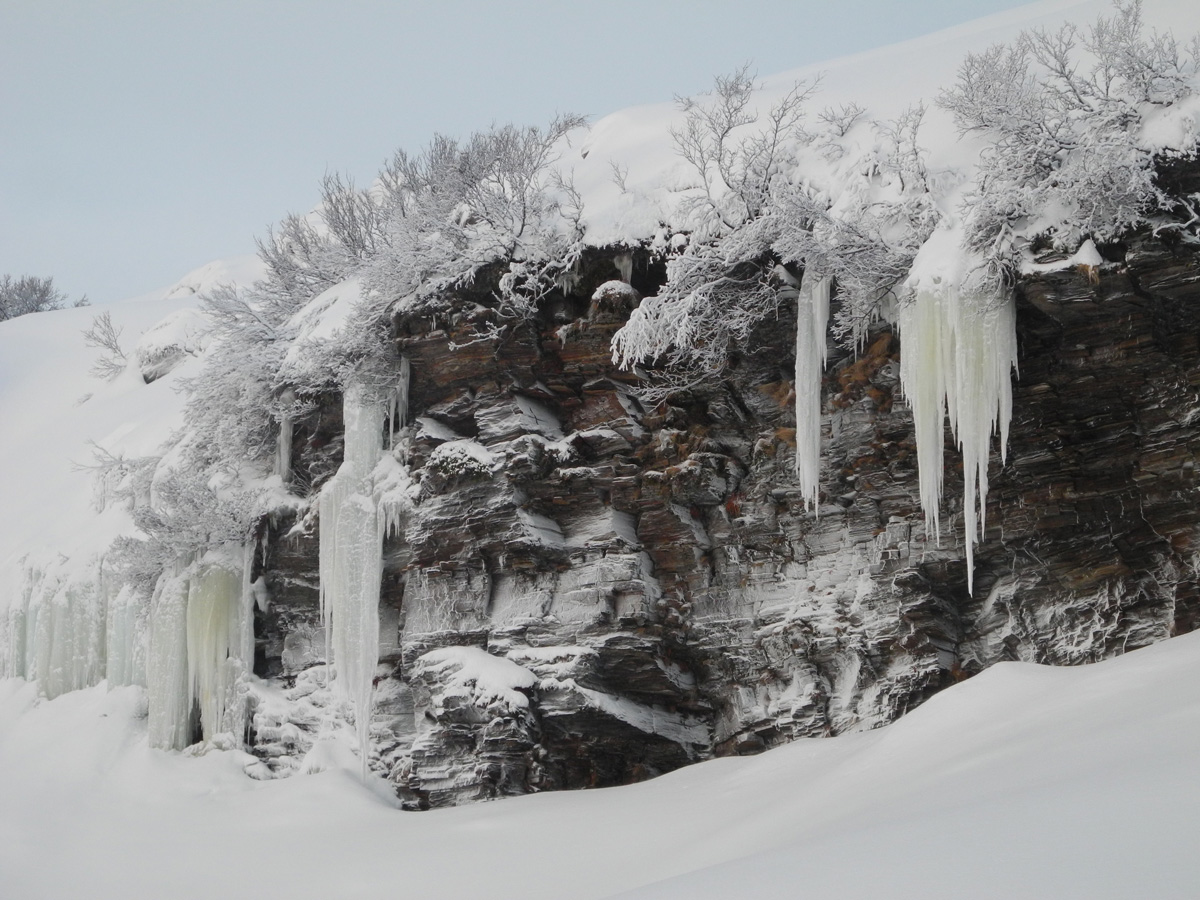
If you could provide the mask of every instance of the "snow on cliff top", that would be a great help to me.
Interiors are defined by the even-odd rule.
[[[896,118],[907,108],[923,102],[927,109],[919,139],[933,169],[971,170],[980,148],[973,138],[960,139],[950,114],[933,105],[940,91],[953,85],[964,56],[996,44],[1013,42],[1023,30],[1042,28],[1053,30],[1069,20],[1085,29],[1099,17],[1112,17],[1112,0],[1043,0],[904,42],[764,77],[754,99],[764,113],[799,81],[819,80],[819,88],[805,106],[809,123],[824,109],[856,102],[870,117],[882,122]],[[679,189],[695,183],[695,174],[677,154],[669,131],[683,123],[683,115],[675,103],[660,103],[624,109],[595,121],[582,137],[571,135],[571,146],[564,151],[559,165],[572,172],[583,202],[588,242],[597,246],[632,243],[654,237],[664,222],[670,222],[680,198]],[[1144,0],[1143,17],[1148,29],[1173,32],[1183,44],[1200,28],[1195,0]],[[1155,147],[1178,146],[1200,116],[1200,98],[1191,98],[1157,120],[1142,138]],[[624,173],[624,190],[614,180],[614,167]]]

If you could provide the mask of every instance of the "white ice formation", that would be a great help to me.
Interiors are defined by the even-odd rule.
[[[821,397],[822,375],[827,359],[827,330],[830,302],[831,277],[806,270],[800,286],[797,302],[796,353],[795,368],[796,470],[807,509],[816,509],[819,504],[819,483],[821,452]]]
[[[898,322],[903,343],[900,374],[903,393],[912,411],[917,446],[921,505],[936,538],[940,540],[940,511],[944,474],[944,420],[948,419],[963,458],[964,480],[963,518],[969,592],[973,591],[974,541],[984,531],[988,481],[988,466],[992,434],[999,434],[1001,458],[1005,460],[1012,409],[1012,372],[1018,366],[1013,296],[1002,290],[988,289],[984,280],[960,273],[931,273],[926,266],[916,265],[909,281],[915,295],[899,306]],[[949,258],[961,258],[962,254],[953,249]]]
[[[150,745],[162,749],[181,749],[189,743],[191,728],[191,694],[188,681],[187,646],[187,578],[182,571],[165,572],[159,579],[150,603],[147,659],[148,737]]]
[[[187,631],[188,684],[193,702],[198,707],[203,738],[210,742],[217,734],[230,734],[239,741],[245,732],[246,720],[245,680],[252,669],[254,648],[253,625],[253,596],[249,582],[252,561],[250,549],[243,549],[243,560],[212,554],[196,566],[188,586]]]
[[[349,384],[343,400],[345,439],[343,464],[322,490],[319,499],[320,535],[319,560],[321,609],[336,675],[336,683],[353,706],[359,742],[362,773],[366,776],[374,674],[378,661],[379,633],[378,608],[382,569],[382,542],[390,517],[382,511],[376,495],[374,474],[382,456],[385,424],[390,437],[403,422],[406,413],[409,372],[407,360],[402,360],[397,388],[389,398],[360,380]]]
[[[280,416],[275,466],[275,470],[284,486],[290,484],[292,463],[291,456],[294,422],[292,415],[285,411]],[[281,397],[284,402],[290,404],[295,402],[295,392],[288,388]]]
[[[235,545],[212,550],[197,561],[164,574],[158,581],[150,605],[146,675],[149,710],[149,744],[164,749],[181,749],[190,743],[194,722],[198,721],[205,742],[228,733],[235,744],[243,741],[247,715],[246,681],[253,667],[253,594],[248,581],[253,552],[247,546]]]
[[[52,567],[45,568],[29,565],[24,568],[16,603],[9,608],[4,630],[7,638],[0,675],[38,680],[43,693],[50,698],[97,683],[105,677],[106,661],[110,656],[117,657],[124,672],[128,665],[128,658],[108,647],[110,630],[120,633],[128,621],[118,607],[118,620],[110,622],[106,586],[96,570],[88,570],[86,578],[72,578]]]

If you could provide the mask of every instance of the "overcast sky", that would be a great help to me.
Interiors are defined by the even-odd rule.
[[[706,90],[712,78],[750,60],[761,76],[899,41],[1022,4],[1013,0],[675,0],[444,0],[440,2],[276,0],[0,0],[0,273],[53,275],[61,289],[102,303],[170,285],[189,270],[213,259],[253,251],[253,238],[288,212],[311,209],[322,173],[337,169],[366,184],[396,147],[419,150],[435,131],[459,136],[492,123],[543,124],[559,110],[600,116],[618,109]]]

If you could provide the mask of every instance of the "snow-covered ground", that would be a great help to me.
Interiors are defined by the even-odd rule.
[[[321,749],[318,773],[259,783],[240,773],[248,757],[234,750],[197,758],[147,749],[140,689],[99,687],[38,701],[36,686],[12,679],[0,684],[0,895],[9,900],[44,898],[310,898],[407,897],[578,900],[632,892],[638,898],[834,897],[865,898],[1194,898],[1200,895],[1195,849],[1200,822],[1200,635],[1188,635],[1103,663],[1071,670],[1004,663],[930,700],[894,726],[868,733],[801,741],[754,758],[713,760],[631,787],[541,795],[427,813],[404,813],[393,808],[387,788],[359,783],[357,762],[340,743]]]

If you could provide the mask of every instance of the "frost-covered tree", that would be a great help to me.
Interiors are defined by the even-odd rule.
[[[621,366],[655,363],[658,385],[649,392],[658,395],[709,379],[725,367],[730,351],[745,344],[754,327],[794,300],[779,267],[795,273],[806,269],[837,281],[839,300],[834,332],[850,344],[861,341],[887,295],[904,278],[916,251],[938,221],[917,136],[925,110],[915,106],[894,122],[864,123],[874,137],[854,168],[860,178],[840,185],[836,198],[806,180],[795,156],[799,147],[835,160],[850,151],[840,142],[865,114],[856,107],[823,114],[824,131],[803,130],[800,104],[809,97],[813,88],[798,84],[767,116],[764,127],[746,112],[755,85],[741,72],[718,80],[712,112],[693,102],[685,106],[685,126],[675,132],[676,148],[700,175],[700,184],[684,201],[697,227],[684,251],[668,259],[668,280],[657,296],[646,298],[613,342],[614,358]],[[735,139],[735,128],[764,128],[752,138]],[[730,191],[726,173],[740,186]]]
[[[15,279],[10,275],[5,275],[0,278],[0,321],[32,313],[60,309],[68,305],[69,299],[67,295],[57,289],[54,285],[52,277],[23,276]],[[71,305],[78,307],[90,305],[85,295]]]
[[[762,115],[752,107],[756,83],[746,64],[731,74],[715,78],[713,92],[706,98],[677,97],[677,103],[684,114],[683,125],[670,131],[677,151],[698,175],[698,186],[685,199],[685,204],[698,213],[692,231],[700,241],[734,229],[764,214],[777,178],[795,165],[795,146],[806,137],[803,127],[804,105],[816,90],[817,82],[799,81]]]
[[[1012,267],[1017,253],[1036,235],[1071,251],[1085,238],[1107,239],[1144,220],[1151,211],[1173,205],[1155,182],[1154,151],[1141,144],[1139,130],[1149,108],[1172,105],[1191,93],[1200,62],[1200,41],[1194,38],[1186,54],[1171,34],[1146,33],[1139,0],[1116,0],[1114,16],[1102,18],[1085,31],[1070,23],[1053,32],[1040,29],[1023,33],[1015,43],[968,55],[960,68],[957,84],[940,95],[939,103],[953,114],[962,133],[977,133],[985,139],[977,184],[964,204],[968,244],[996,267]]]
[[[713,92],[705,98],[678,98],[684,123],[671,131],[677,153],[689,164],[697,180],[686,188],[681,207],[692,230],[684,250],[667,259],[667,282],[656,296],[645,298],[624,328],[613,339],[613,359],[623,367],[655,362],[659,384],[646,392],[654,397],[711,378],[725,367],[730,348],[745,343],[754,327],[779,307],[778,277],[773,272],[779,260],[770,252],[781,223],[772,213],[772,199],[794,167],[796,146],[807,137],[802,126],[805,103],[816,86],[799,82],[762,116],[753,107],[756,84],[745,65],[731,75],[716,77]]]
[[[201,372],[186,381],[186,424],[160,458],[135,465],[98,454],[95,469],[108,499],[129,499],[142,537],[122,541],[114,560],[145,588],[155,575],[211,547],[244,541],[277,497],[268,479],[285,458],[290,424],[311,410],[322,392],[343,392],[348,384],[369,385],[382,398],[403,381],[405,370],[391,345],[391,317],[398,307],[453,314],[456,290],[467,287],[484,267],[496,267],[495,327],[533,313],[539,298],[570,268],[582,245],[578,198],[569,183],[550,174],[557,145],[582,119],[563,115],[546,128],[497,127],[461,142],[439,136],[420,154],[397,153],[368,190],[337,174],[327,175],[321,183],[321,202],[310,215],[289,215],[258,244],[267,275],[249,288],[220,287],[200,299],[210,327]],[[119,348],[115,329],[101,316],[88,339],[106,351]]]
[[[414,156],[400,150],[380,175],[384,225],[381,251],[374,255],[366,275],[366,286],[379,296],[415,308],[444,307],[449,293],[470,283],[485,266],[500,266],[498,304],[502,314],[530,316],[539,300],[574,263],[581,248],[579,199],[570,184],[550,170],[558,142],[584,121],[581,116],[559,116],[546,128],[505,126],[474,134],[463,143],[438,134],[424,151]]]

